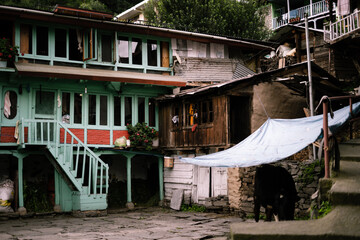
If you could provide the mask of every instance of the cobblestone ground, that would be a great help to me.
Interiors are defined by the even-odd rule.
[[[86,240],[101,239],[134,240],[157,239],[177,240],[198,239],[212,239],[223,240],[228,239],[228,235],[230,231],[230,224],[243,221],[241,218],[233,216],[213,213],[203,213],[181,212],[160,208],[149,208],[133,211],[125,211],[114,213],[101,217],[74,217],[66,214],[29,217],[29,218],[8,219],[5,217],[0,218],[0,240],[17,239],[21,240],[40,239],[52,240],[65,239],[82,239]]]

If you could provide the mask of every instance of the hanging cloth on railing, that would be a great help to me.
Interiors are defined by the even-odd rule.
[[[191,158],[179,158],[184,162],[203,166],[218,167],[249,167],[273,162],[284,159],[296,153],[317,140],[322,137],[323,125],[323,115],[317,115],[317,116],[294,119],[269,119],[257,130],[241,142],[229,149],[212,154]],[[349,105],[348,106],[334,112],[334,118],[328,117],[328,124],[331,131],[333,133],[351,118]],[[360,102],[353,104],[353,115],[360,113]]]
[[[344,16],[350,14],[350,0],[338,0],[337,3],[339,14],[340,16]]]

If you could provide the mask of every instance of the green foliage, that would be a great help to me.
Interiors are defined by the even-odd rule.
[[[46,184],[43,182],[25,182],[24,185],[24,205],[28,212],[34,212],[38,213],[43,212],[49,212],[53,210],[53,207],[49,199],[46,188]]]
[[[315,172],[316,167],[321,167],[322,170],[324,168],[323,163],[323,161],[314,161],[314,162],[308,165],[303,166],[301,169],[302,173],[299,177],[299,179],[303,186],[305,186],[312,183],[314,180],[314,176],[315,178],[316,170]]]
[[[204,212],[206,211],[206,207],[198,205],[190,205],[184,204],[182,205],[180,210],[186,212]]]
[[[265,9],[262,4],[255,0],[242,1],[230,0],[209,0],[205,1],[201,0],[151,0],[146,4],[144,13],[150,24],[158,26],[165,26],[181,30],[191,31],[212,34],[254,39],[264,39],[269,36],[269,31],[265,26]]]
[[[319,218],[321,218],[328,214],[331,210],[331,206],[329,202],[328,201],[324,201],[320,204],[319,213],[318,219]]]
[[[18,52],[18,47],[16,46],[12,46],[9,41],[9,39],[3,38],[1,38],[0,41],[0,58],[5,59],[10,61],[14,61],[15,57],[19,55]]]
[[[106,5],[101,2],[97,0],[89,0],[80,4],[79,8],[91,10],[101,11],[103,12],[107,12],[108,10],[106,6]]]
[[[129,137],[132,146],[144,146],[146,150],[150,151],[152,148],[153,139],[157,137],[158,133],[155,129],[150,127],[145,123],[138,123],[134,126],[128,123],[127,126],[128,132],[130,136]]]

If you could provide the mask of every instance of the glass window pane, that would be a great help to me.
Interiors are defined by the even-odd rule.
[[[108,113],[108,105],[107,96],[100,96],[100,125],[105,125],[109,124],[107,123]]]
[[[35,113],[38,114],[52,115],[54,114],[55,98],[55,93],[53,92],[40,91],[36,91],[36,98]]]
[[[129,63],[129,42],[127,37],[119,37],[118,42],[118,46],[119,62],[122,63]]]
[[[96,95],[89,95],[89,101],[88,105],[89,103],[88,111],[89,109],[88,114],[89,114],[88,117],[88,124],[91,125],[95,125],[96,123]]]
[[[5,93],[4,106],[4,116],[8,119],[13,119],[16,117],[17,113],[17,96],[16,92],[12,91],[8,91]]]
[[[103,62],[112,62],[112,36],[108,35],[102,35],[101,41],[102,59]]]
[[[138,122],[142,123],[145,122],[145,98],[141,97],[139,97],[138,100]]]
[[[132,41],[132,64],[142,65],[142,43],[141,39],[135,38],[133,38]]]
[[[67,31],[63,29],[55,29],[55,56],[57,57],[61,57],[66,58],[66,48],[67,42],[66,44],[67,35]]]
[[[155,40],[148,40],[147,43],[147,49],[148,65],[151,66],[157,66],[157,41]]]
[[[153,99],[150,99],[149,102],[149,126],[154,127],[155,127],[155,103]]]
[[[65,123],[70,123],[70,93],[64,92],[62,94],[62,122]]]
[[[74,123],[81,124],[82,122],[82,94],[78,93],[75,93],[74,96]]]
[[[130,97],[125,97],[125,124],[132,124],[132,98]]]
[[[117,126],[121,126],[121,97],[118,96],[114,96],[114,125]]]
[[[31,25],[25,24],[21,24],[20,27],[20,52],[26,54],[32,54],[32,33],[33,29]]]
[[[39,25],[36,29],[36,53],[37,55],[41,55],[48,56],[48,28],[46,27],[39,27]]]
[[[69,29],[69,59],[71,60],[75,60],[82,61],[83,54],[82,45],[82,35],[80,31],[73,29]]]

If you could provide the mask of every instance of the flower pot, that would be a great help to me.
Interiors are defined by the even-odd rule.
[[[0,68],[6,68],[7,66],[7,60],[3,59],[0,59]]]
[[[152,146],[154,147],[158,147],[159,145],[159,139],[157,138],[155,139],[153,139]]]

